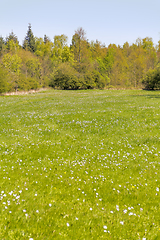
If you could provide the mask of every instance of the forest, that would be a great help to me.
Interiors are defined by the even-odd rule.
[[[156,46],[154,46],[152,38],[147,37],[143,39],[138,38],[135,43],[130,45],[127,41],[122,46],[111,44],[108,47],[97,40],[89,42],[89,41],[83,28],[78,28],[72,37],[72,41],[69,47],[67,41],[68,37],[63,34],[54,36],[53,40],[49,39],[45,34],[43,38],[40,38],[34,36],[31,25],[29,24],[22,46],[19,44],[18,37],[12,32],[4,39],[1,35],[0,40],[0,93],[16,91],[27,91],[33,89],[48,87],[52,87],[56,89],[72,90],[83,89],[104,89],[115,88],[119,89],[126,88],[137,89],[141,88],[148,89],[160,89],[160,40]]]

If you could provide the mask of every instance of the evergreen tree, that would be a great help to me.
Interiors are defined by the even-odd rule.
[[[13,30],[6,39],[5,43],[7,51],[9,52],[10,51],[13,53],[20,48],[19,42],[17,37],[13,32]]]
[[[31,24],[29,24],[27,34],[24,41],[23,46],[24,49],[27,49],[32,52],[35,52],[36,48],[35,42],[35,38],[31,29]]]
[[[49,38],[45,33],[44,38],[44,42],[45,44],[49,42],[50,42],[50,39]]]
[[[6,45],[7,43],[7,42],[11,41],[12,39],[15,44],[19,44],[18,38],[17,37],[13,32],[13,30],[6,39]]]

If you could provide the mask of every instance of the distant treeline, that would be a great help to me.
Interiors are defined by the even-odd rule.
[[[135,43],[131,45],[127,42],[122,46],[111,44],[107,47],[98,41],[94,42],[93,41],[89,42],[83,29],[79,28],[72,37],[72,42],[70,46],[67,45],[67,36],[63,35],[55,35],[52,42],[45,34],[43,39],[35,37],[29,24],[27,33],[22,45],[20,45],[17,37],[12,31],[6,39],[0,38],[0,93],[14,91],[35,89],[49,86],[58,89],[88,89],[99,88],[99,89],[116,87],[117,88],[139,88],[144,87],[148,89],[160,88],[160,73],[159,69],[160,63],[160,40],[155,48],[152,38],[147,37],[143,39],[137,39]]]

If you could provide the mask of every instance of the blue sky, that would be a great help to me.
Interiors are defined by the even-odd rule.
[[[68,44],[70,44],[72,36],[77,28],[81,27],[85,30],[87,39],[95,41],[98,40],[108,46],[111,42],[122,46],[127,40],[130,44],[135,43],[137,38],[151,37],[156,45],[160,39],[160,16],[159,12],[160,6],[160,0],[83,0],[8,0],[0,0],[0,36],[5,38],[12,30],[18,37],[20,44],[22,44],[28,28],[28,23],[31,23],[34,35],[38,37],[43,37],[45,33],[52,40],[55,35],[64,34],[68,36]]]

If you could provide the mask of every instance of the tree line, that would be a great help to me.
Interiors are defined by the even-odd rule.
[[[45,34],[43,38],[39,38],[33,35],[31,25],[30,23],[24,40],[22,46],[19,43],[17,36],[12,31],[6,39],[0,36],[0,93],[14,91],[36,89],[49,86],[58,89],[90,89],[97,88],[101,89],[106,88],[133,88],[160,89],[160,40],[157,46],[154,46],[152,38],[147,37],[143,39],[137,39],[136,42],[130,45],[127,41],[122,46],[111,44],[107,47],[97,40],[89,42],[85,32],[82,28],[78,28],[72,37],[72,41],[69,47],[67,44],[68,37],[63,34],[54,36],[53,40],[50,40]]]

